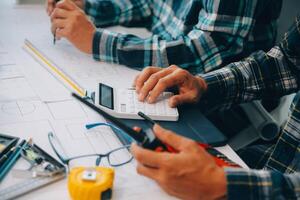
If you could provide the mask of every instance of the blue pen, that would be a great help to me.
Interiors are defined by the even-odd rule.
[[[14,165],[20,156],[23,148],[24,149],[27,145],[27,142],[24,140],[22,140],[20,144],[16,147],[16,149],[12,155],[11,155],[9,159],[6,160],[6,161],[0,169],[0,182],[2,181],[9,171]]]

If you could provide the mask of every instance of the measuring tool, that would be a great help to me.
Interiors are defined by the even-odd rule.
[[[89,168],[83,167],[76,167],[72,168],[68,177],[68,187],[70,195],[73,200],[106,200],[111,199],[112,195],[112,190],[114,178],[114,171],[112,168],[104,167],[93,167]]]
[[[57,156],[64,164],[68,166],[68,172],[69,170],[68,179],[68,187],[70,195],[73,200],[83,200],[106,199],[111,199],[112,194],[112,190],[114,178],[114,171],[112,168],[104,167],[97,167],[100,163],[102,157],[99,153],[99,157],[96,160],[96,165],[91,167],[78,166],[76,167],[70,167],[70,161],[75,160],[81,158],[86,158],[92,156],[93,158],[96,154],[70,157],[64,154],[58,153],[57,149],[64,150],[60,142],[56,136],[51,131],[48,135],[49,142]]]
[[[3,200],[11,200],[21,196],[31,191],[35,190],[44,186],[62,179],[65,178],[65,174],[59,174],[52,177],[43,177],[35,178],[19,183],[2,190],[0,190],[0,199]]]
[[[59,180],[66,177],[66,171],[65,167],[42,149],[38,146],[29,141],[30,142],[22,142],[19,144],[25,144],[20,146],[22,148],[18,148],[18,154],[10,159],[14,162],[17,158],[16,156],[21,157],[27,156],[27,161],[29,160],[35,162],[34,166],[30,167],[29,169],[17,170],[11,173],[14,175],[17,171],[32,175],[28,179],[24,179],[24,180],[6,188],[0,189],[0,200],[9,200],[14,199],[23,195],[29,192],[37,189]],[[39,164],[41,169],[42,167],[45,173],[36,173],[36,170]],[[6,166],[11,166],[11,164],[10,164]],[[34,154],[36,156],[31,156]]]
[[[24,45],[24,49],[36,60],[52,74],[62,82],[63,82],[65,86],[78,94],[82,97],[84,97],[87,95],[87,91],[83,88],[74,80],[69,76],[60,68],[51,61],[32,44],[29,40],[25,39]]]

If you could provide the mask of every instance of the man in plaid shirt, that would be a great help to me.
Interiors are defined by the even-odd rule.
[[[243,151],[243,158],[252,169],[248,170],[244,169],[222,168],[216,165],[210,155],[198,146],[195,142],[172,133],[157,125],[153,128],[156,136],[179,151],[175,154],[167,153],[159,153],[144,149],[136,145],[132,145],[132,152],[138,162],[137,171],[142,174],[155,180],[168,193],[184,199],[212,199],[225,197],[229,199],[300,199],[300,92],[300,15],[294,25],[286,35],[280,44],[272,49],[267,53],[260,51],[253,54],[248,58],[240,62],[233,63],[221,69],[199,76],[194,76],[185,70],[174,66],[164,69],[156,67],[147,68],[136,78],[135,83],[140,100],[146,100],[151,103],[155,101],[160,93],[169,87],[177,86],[180,93],[169,99],[170,106],[175,106],[184,103],[199,103],[206,108],[219,108],[227,109],[236,104],[244,103],[263,98],[278,98],[285,95],[298,92],[292,104],[289,118],[284,126],[278,139],[273,143],[263,145],[248,147]]]
[[[276,21],[281,9],[282,0],[211,0],[207,1],[201,0],[117,0],[63,0],[55,4],[55,0],[47,0],[47,10],[52,22],[52,31],[55,32],[57,38],[65,37],[83,52],[92,53],[94,58],[101,61],[120,64],[136,68],[142,68],[148,66],[154,66],[167,67],[171,64],[175,64],[194,73],[201,73],[208,72],[245,57],[255,50],[269,50],[274,44],[276,36]],[[145,27],[154,35],[145,39],[132,35],[116,33],[103,28],[111,25],[121,25],[131,27]],[[92,22],[89,21],[87,15],[91,16]]]

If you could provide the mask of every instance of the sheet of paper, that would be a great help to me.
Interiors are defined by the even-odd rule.
[[[0,65],[0,79],[8,79],[24,77],[24,76],[17,65],[13,64],[9,65]]]
[[[28,53],[22,50],[19,56],[20,56],[20,61],[18,62],[22,62],[23,70],[23,72],[25,75],[32,88],[43,102],[55,102],[59,101],[70,100],[71,98],[70,91],[54,77],[50,75],[48,71],[44,68],[30,56],[29,57]]]
[[[7,101],[23,99],[29,99],[37,96],[33,90],[32,89],[28,82],[25,78],[16,78],[14,79],[1,79],[0,82],[0,97],[1,101]]]
[[[229,145],[225,145],[227,146],[217,147],[216,149],[227,156],[230,159],[234,162],[236,163],[240,163],[238,164],[245,169],[249,169],[249,168],[233,150]]]
[[[111,130],[106,127],[98,127],[87,131],[85,125],[89,123],[104,122],[103,118],[88,108],[72,100],[69,90],[26,52],[21,48],[24,44],[24,39],[28,39],[53,62],[85,87],[93,89],[99,81],[115,87],[130,87],[134,77],[138,72],[123,66],[113,65],[94,61],[91,56],[82,53],[77,50],[66,40],[60,40],[53,46],[53,37],[50,31],[50,21],[43,6],[8,6],[13,1],[5,0],[0,2],[0,24],[3,28],[0,32],[0,54],[6,54],[13,52],[11,58],[3,55],[0,57],[7,60],[0,60],[4,63],[14,63],[15,65],[6,65],[0,69],[0,132],[18,136],[27,139],[31,136],[34,141],[51,155],[55,156],[49,144],[47,136],[49,131],[54,132],[60,140],[66,153],[71,156],[92,153],[105,153],[122,145]],[[135,167],[137,163],[133,162],[115,169],[116,173],[113,191],[113,199],[147,200],[158,199],[173,199],[160,189],[156,183],[137,174]],[[67,184],[67,178],[19,198],[25,200],[40,199],[44,200],[53,199],[69,199]],[[100,165],[109,166],[104,158]],[[94,160],[88,160],[85,164],[94,163]],[[147,32],[139,32],[143,37]],[[118,26],[113,31],[120,31]],[[10,174],[5,181],[10,181]],[[131,29],[123,31],[128,33]]]
[[[45,33],[45,34],[38,35],[35,37],[31,37],[27,38],[36,48],[40,52],[50,61],[62,71],[69,77],[76,81],[79,85],[88,90],[95,90],[99,82],[102,82],[111,85],[115,87],[131,87],[133,81],[138,72],[138,71],[122,66],[110,64],[99,62],[94,60],[91,55],[84,54],[78,50],[70,43],[64,39],[57,41],[55,45],[53,45],[52,36],[53,35]],[[121,76],[126,78],[119,79]]]
[[[69,101],[65,101],[53,103],[48,103],[48,106],[51,113],[54,119],[58,120],[67,119],[74,119],[80,118],[78,119],[86,118],[86,116],[81,106],[77,101],[73,100]]]
[[[109,151],[122,146],[122,145],[111,130],[105,127],[99,127],[94,129],[88,130],[85,129],[85,125],[88,121],[80,120],[74,120],[62,123],[58,122],[53,125],[59,139],[64,147],[64,152],[69,156],[98,153],[104,154]],[[151,199],[155,198],[162,199],[172,199],[156,185],[157,184],[150,180],[137,174],[135,167],[136,164],[133,160],[132,162],[123,166],[115,168],[114,194],[114,199],[140,199],[142,195],[151,192],[154,194],[145,199]],[[95,159],[85,159],[83,164],[79,159],[78,163],[87,165],[88,164],[95,165]],[[129,152],[122,154],[117,154],[123,157],[114,157],[114,159],[119,159],[124,160],[124,156],[130,156]],[[104,157],[101,161],[101,166],[109,166],[107,161]]]
[[[0,124],[0,132],[24,138],[32,138],[36,143],[53,156],[56,157],[50,145],[49,144],[47,135],[50,131],[56,134],[63,146],[64,152],[69,156],[74,156],[99,153],[104,154],[122,145],[111,130],[106,127],[100,127],[90,130],[85,130],[85,125],[92,122],[86,116],[85,119],[68,119],[61,116],[62,118],[58,120],[45,120],[11,123]],[[161,190],[154,182],[137,174],[135,168],[135,162],[133,162],[120,167],[115,168],[115,180],[113,193],[115,199],[139,199],[144,195],[150,192],[154,194],[147,199],[159,198],[160,199],[172,199]],[[10,173],[3,183],[1,188],[17,183],[21,181]],[[25,196],[20,199],[31,199],[32,195],[38,199],[45,196],[38,191],[35,195],[31,194]],[[84,163],[79,163],[88,166],[93,166],[95,163],[95,159],[91,158],[92,159],[86,159]],[[66,180],[63,180],[64,189],[59,192],[64,196],[68,196],[66,186]],[[123,157],[113,157],[113,159],[124,159],[124,156],[130,156],[129,152],[118,155]],[[101,166],[109,166],[107,160],[103,158],[101,162]],[[21,162],[16,167],[16,169],[24,167],[25,164]],[[73,113],[77,114],[83,112],[78,110]],[[69,102],[63,106],[67,107],[71,105],[67,105]],[[57,107],[62,106],[58,104]],[[62,183],[58,183],[60,186]]]
[[[56,46],[52,43],[53,37],[50,31],[49,19],[45,12],[44,7],[27,6],[8,8],[1,1],[0,12],[0,25],[6,29],[1,29],[0,51],[1,55],[0,60],[2,64],[0,68],[0,132],[17,136],[26,139],[32,137],[35,142],[51,155],[55,156],[49,144],[47,135],[50,130],[58,136],[68,155],[80,155],[88,153],[105,153],[121,145],[119,141],[109,128],[103,127],[90,130],[85,130],[85,124],[99,122],[104,122],[103,118],[71,99],[69,91],[43,67],[27,53],[21,49],[25,38],[32,40],[49,58],[84,86],[92,89],[98,81],[117,86],[131,86],[131,81],[137,72],[120,66],[106,64],[94,61],[91,57],[78,51],[66,40],[57,41]],[[115,181],[113,191],[114,199],[171,199],[154,182],[137,174],[134,162],[116,169]],[[23,196],[19,199],[27,200],[38,199],[69,199],[67,187],[66,179]],[[0,188],[14,184],[19,181],[9,174]],[[104,158],[100,165],[109,166]],[[12,58],[7,56],[8,51],[14,53]],[[120,80],[120,76],[127,77]],[[118,155],[113,158],[118,159]]]
[[[52,119],[52,116],[46,104],[38,100],[17,100],[15,101],[5,101],[7,102],[0,101],[0,124],[16,122],[29,122],[43,120],[47,120]]]
[[[2,54],[0,51],[0,66],[11,65],[17,64],[16,63],[9,53],[3,52]]]
[[[0,54],[2,54],[6,53],[6,52],[1,41],[0,42]]]

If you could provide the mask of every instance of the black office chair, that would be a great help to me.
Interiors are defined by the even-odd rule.
[[[286,120],[288,116],[288,108],[294,96],[294,94],[282,98],[278,107],[270,113],[263,107],[260,101],[257,101],[240,106],[248,118],[250,122],[250,126],[239,133],[230,139],[229,143],[233,149],[237,150],[246,146],[260,139],[266,141],[270,141],[276,138],[280,131],[280,127]],[[278,21],[278,32],[277,43],[282,38],[294,21],[295,17],[300,13],[300,0],[284,0],[281,15]]]

